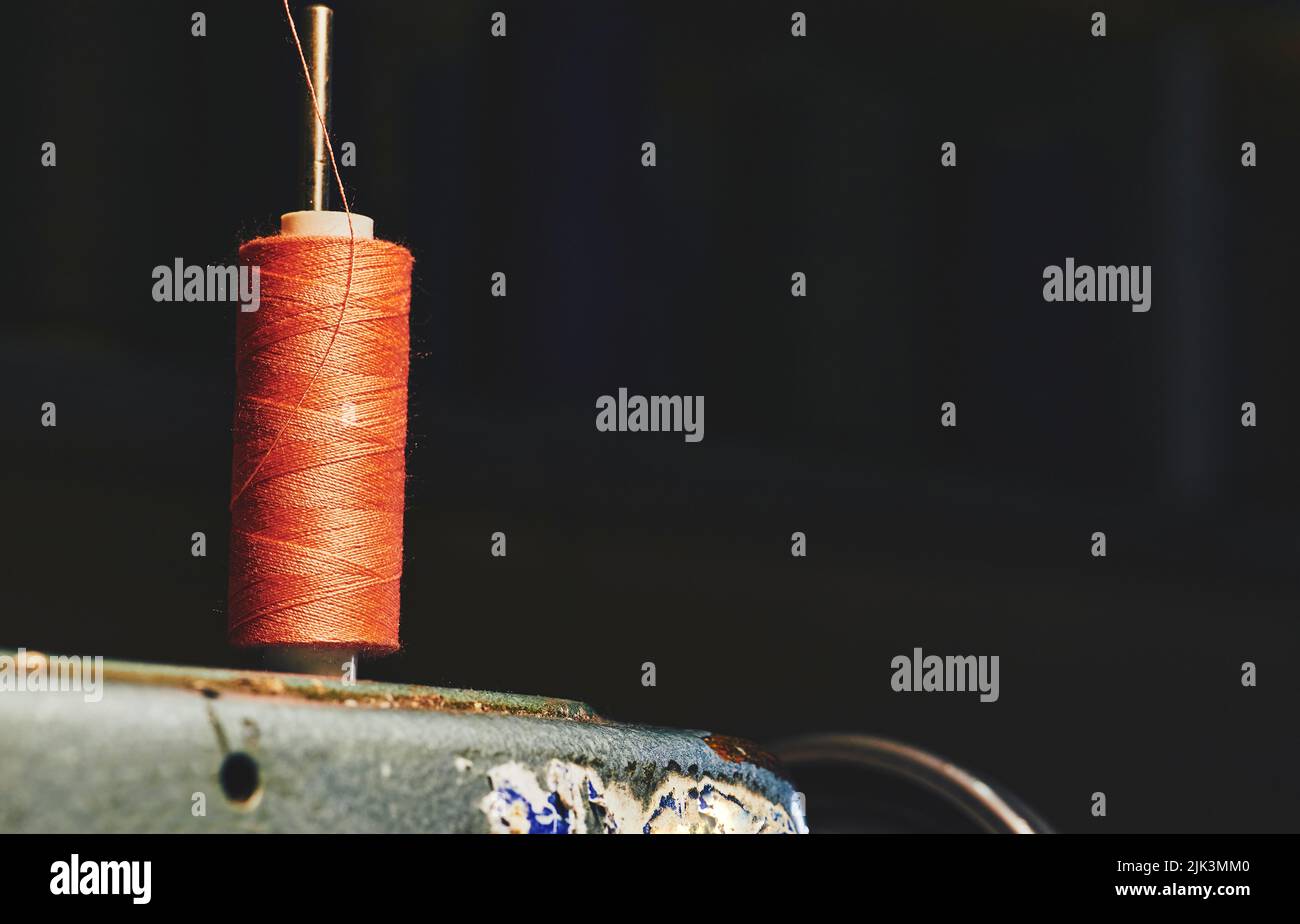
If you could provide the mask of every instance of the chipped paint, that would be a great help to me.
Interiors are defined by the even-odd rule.
[[[490,832],[516,834],[537,833],[554,834],[585,833],[585,819],[573,805],[562,802],[557,791],[546,792],[533,773],[521,764],[509,762],[493,768],[487,773],[493,789],[480,803],[488,819]]]
[[[479,802],[492,833],[585,833],[589,830],[610,833],[808,833],[800,810],[790,811],[743,786],[703,775],[697,779],[671,770],[646,800],[639,799],[628,785],[617,782],[606,784],[595,770],[572,762],[549,760],[541,776],[516,761],[493,766],[486,774],[492,790]]]

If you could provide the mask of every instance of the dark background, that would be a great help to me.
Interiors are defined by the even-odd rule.
[[[1268,3],[493,3],[337,4],[335,139],[357,142],[359,165],[343,172],[356,208],[416,254],[402,653],[362,667],[366,677],[574,696],[619,719],[724,731],[764,740],[815,730],[871,731],[933,749],[1008,786],[1062,830],[1294,830],[1300,827],[1295,723],[1300,496],[1296,484],[1296,199],[1300,189],[1300,10]],[[224,641],[233,377],[233,306],[153,303],[151,268],[162,263],[233,263],[239,241],[277,229],[279,212],[297,208],[301,71],[277,3],[206,3],[208,37],[190,37],[190,8],[175,4],[25,3],[5,12],[8,296],[0,321],[0,397],[5,519],[0,645],[188,664],[246,664]],[[934,654],[1000,654],[1002,699],[891,693],[889,659],[917,645]],[[1042,301],[1042,268],[1071,256],[1081,263],[1153,264],[1153,309]],[[705,438],[595,432],[595,398],[617,390],[706,396]],[[808,12],[809,38],[789,37],[790,9]],[[491,10],[508,12],[509,38],[489,37]],[[938,427],[944,400],[959,403],[959,429]],[[959,167],[940,169],[939,145],[957,141]],[[790,557],[791,531],[809,534],[809,558]],[[1089,13],[1107,11],[1109,37],[1091,38]],[[1259,405],[1258,429],[1238,426],[1242,401]],[[1109,817],[1089,817],[1092,791],[1107,792]],[[489,557],[494,530],[509,534],[507,559]],[[1090,557],[1092,531],[1108,533],[1109,557]],[[1259,664],[1259,687],[1240,686],[1240,663]],[[508,298],[488,296],[495,270],[508,272]],[[190,557],[192,531],[208,533],[208,558]],[[58,428],[40,427],[41,402],[57,402]],[[58,143],[58,167],[39,166],[42,141]],[[793,271],[809,274],[808,298],[790,297]],[[640,167],[642,141],[657,142],[659,166]],[[1259,167],[1239,165],[1244,140],[1259,145]],[[641,687],[644,660],[657,662],[658,687]]]

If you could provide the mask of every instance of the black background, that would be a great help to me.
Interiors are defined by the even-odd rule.
[[[402,653],[364,666],[362,676],[574,696],[619,719],[724,731],[764,740],[812,730],[866,730],[931,748],[1003,783],[1063,830],[1293,830],[1300,826],[1295,725],[1300,494],[1296,490],[1295,213],[1300,155],[1300,11],[1288,3],[494,3],[337,4],[335,140],[357,142],[358,166],[344,170],[355,208],[416,254]],[[206,3],[208,37],[190,37],[190,8],[176,4],[28,3],[5,11],[8,297],[0,319],[0,436],[5,505],[0,645],[187,664],[248,664],[224,641],[234,308],[151,301],[152,267],[173,262],[232,264],[239,241],[277,229],[279,212],[297,208],[302,77],[278,3]],[[999,654],[1002,699],[891,693],[889,659],[918,645],[931,654]],[[705,438],[595,432],[595,398],[623,386],[634,392],[705,395]],[[1072,256],[1081,263],[1153,265],[1153,309],[1042,301],[1042,268]],[[808,12],[809,38],[790,38],[790,9]],[[959,429],[939,428],[939,404],[958,402]],[[508,12],[509,38],[489,37],[492,10]],[[1091,38],[1089,13],[1107,10],[1109,36]],[[1238,426],[1242,401],[1259,405],[1258,429]],[[790,557],[791,531],[808,533],[809,558]],[[957,142],[959,167],[939,167],[939,145]],[[489,557],[494,530],[509,534],[507,559]],[[1108,533],[1109,557],[1090,557],[1092,531]],[[509,274],[508,298],[488,296],[494,271]],[[208,533],[208,558],[190,557],[192,531]],[[793,271],[809,274],[808,298],[790,297]],[[1093,791],[1107,792],[1109,817],[1089,816]],[[1259,687],[1241,687],[1240,664],[1259,664]],[[43,401],[57,402],[58,428],[39,426]],[[1244,140],[1259,145],[1259,167],[1239,165]],[[58,143],[58,167],[39,166],[44,140]],[[658,167],[639,166],[644,140],[658,144]],[[641,687],[644,660],[657,662],[658,687]]]

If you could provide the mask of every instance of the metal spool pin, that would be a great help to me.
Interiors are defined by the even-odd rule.
[[[304,208],[313,211],[329,211],[331,195],[331,166],[326,139],[331,123],[332,88],[331,87],[333,10],[325,5],[313,4],[305,7],[297,16],[299,33],[303,42],[310,76],[321,118],[317,117],[310,93],[304,88],[303,105]]]

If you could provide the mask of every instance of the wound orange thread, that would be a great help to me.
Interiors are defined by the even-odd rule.
[[[352,215],[305,54],[287,1],[284,10],[347,219],[348,238],[298,236],[261,238],[240,247],[241,263],[261,266],[261,310],[238,316],[236,361],[237,377],[231,502],[232,528],[228,635],[232,644],[336,647],[386,654],[399,648],[399,634],[411,257],[400,245],[356,238]]]
[[[381,241],[323,237],[279,236],[256,239],[240,247],[241,263],[261,266],[261,307],[238,318],[237,329],[229,636],[234,645],[289,645],[350,647],[377,653],[398,649],[399,589],[402,561],[411,256],[403,246]],[[338,319],[351,262],[353,267],[346,318]]]

